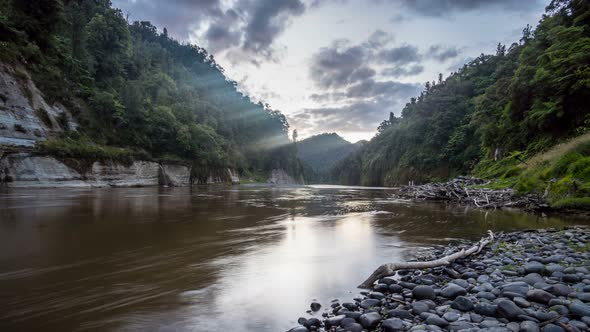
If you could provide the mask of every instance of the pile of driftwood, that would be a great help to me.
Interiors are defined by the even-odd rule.
[[[474,185],[485,185],[486,181],[478,178],[460,177],[443,183],[431,183],[420,185],[411,185],[400,187],[396,193],[399,197],[408,199],[448,201],[471,205],[481,208],[491,208],[514,207],[535,210],[541,210],[549,207],[545,200],[540,196],[531,194],[525,195],[518,195],[510,188],[500,190],[496,190],[484,188],[473,188]]]

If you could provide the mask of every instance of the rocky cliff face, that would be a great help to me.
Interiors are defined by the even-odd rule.
[[[50,105],[32,81],[28,73],[22,69],[8,66],[0,63],[0,184],[9,187],[120,187],[147,186],[185,186],[193,184],[239,183],[239,178],[236,173],[229,169],[212,172],[202,180],[191,179],[191,168],[185,165],[164,162],[136,161],[129,165],[113,162],[95,162],[85,170],[80,170],[50,156],[38,156],[31,153],[32,149],[38,141],[45,140],[54,136],[65,130],[76,130],[78,124],[72,120],[72,115],[66,108],[59,104]]]
[[[14,153],[3,157],[0,161],[0,181],[3,185],[13,187],[90,187],[83,179],[82,175],[52,157],[42,157],[32,156],[27,153]]]
[[[72,120],[72,115],[66,108],[59,104],[49,105],[28,75],[24,70],[0,64],[0,146],[33,147],[37,141],[45,139],[66,129],[77,129],[77,123]]]
[[[111,162],[94,162],[89,170],[80,172],[58,160],[52,157],[40,156],[35,156],[28,153],[11,153],[0,158],[0,180],[4,186],[13,187],[33,187],[37,188],[58,187],[125,187],[165,185],[170,186],[185,186],[190,184],[190,167],[179,165],[163,164],[147,161],[136,161],[129,165]]]
[[[183,165],[169,164],[159,164],[159,184],[166,186],[186,186],[191,184],[191,168]]]

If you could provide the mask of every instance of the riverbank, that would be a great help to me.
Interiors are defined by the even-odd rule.
[[[590,230],[576,227],[562,230],[550,229],[530,231],[520,231],[496,235],[494,242],[483,248],[481,252],[456,261],[447,267],[430,268],[419,271],[399,271],[393,276],[380,279],[370,291],[361,292],[362,296],[349,301],[334,300],[330,303],[312,303],[307,314],[314,314],[299,319],[300,326],[292,328],[289,332],[324,331],[342,331],[359,332],[364,330],[389,332],[396,331],[469,331],[476,330],[516,332],[521,331],[588,331],[590,324]],[[472,245],[468,242],[435,250],[422,260],[429,260],[455,252]]]
[[[494,209],[507,207],[516,208],[520,208],[532,211],[544,211],[552,209],[543,196],[535,194],[519,194],[511,188],[498,189],[486,188],[489,182],[482,179],[470,177],[458,177],[446,182],[436,182],[419,185],[414,185],[402,186],[396,191],[396,195],[400,198],[422,200],[445,201],[469,205],[480,208],[490,208]]]
[[[18,147],[8,147],[0,145],[0,187],[19,188],[91,188],[114,187],[148,187],[155,186],[180,187],[196,185],[241,184],[240,176],[236,170],[229,168],[220,168],[212,169],[206,172],[196,172],[188,162],[175,161],[133,160],[126,161],[65,158],[61,159],[50,155],[40,155],[30,151],[24,151]],[[263,179],[270,185],[295,185],[303,183],[303,179],[296,179],[288,174],[284,169],[272,169]]]
[[[533,192],[529,193],[520,193],[512,188],[495,189],[491,182],[482,179],[470,177],[458,177],[446,182],[435,183],[430,183],[419,185],[411,185],[399,187],[395,192],[396,198],[409,199],[420,201],[443,201],[485,209],[516,208],[531,212],[542,213],[553,213],[574,214],[582,216],[590,216],[590,209],[584,205],[575,206],[559,205],[551,204],[546,195]]]

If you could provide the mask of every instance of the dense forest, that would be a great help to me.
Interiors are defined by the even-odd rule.
[[[457,175],[471,173],[505,177],[518,176],[521,169],[512,166],[567,139],[584,134],[590,129],[590,34],[590,2],[574,0],[553,0],[535,30],[527,25],[519,42],[508,46],[499,44],[494,55],[482,54],[445,79],[440,74],[436,81],[426,82],[423,92],[405,105],[400,117],[391,116],[379,126],[378,133],[367,145],[335,166],[331,171],[332,180],[345,184],[380,185],[399,185],[409,181],[422,182],[441,180]],[[579,162],[577,170],[568,169],[586,179],[590,178],[590,145],[579,149],[575,158],[570,158],[569,163]],[[576,179],[569,178],[579,195],[588,195],[590,189],[575,183]],[[563,174],[547,172],[539,176],[545,181]],[[513,173],[490,172],[494,168]],[[561,168],[562,173],[567,171],[567,165]],[[498,168],[498,162],[507,167]]]
[[[58,102],[70,109],[81,126],[39,146],[38,153],[51,153],[62,157],[79,158],[146,158],[176,160],[192,164],[197,177],[206,177],[211,170],[232,167],[242,174],[257,175],[275,168],[283,168],[296,176],[303,171],[295,153],[295,147],[288,138],[288,124],[283,114],[266,104],[256,103],[238,91],[237,83],[226,78],[224,71],[206,50],[196,45],[182,44],[168,36],[165,27],[161,32],[149,22],[129,22],[120,10],[113,8],[109,0],[0,0],[0,35],[2,39],[0,61],[18,68],[25,68],[50,102]]]
[[[297,142],[297,147],[298,155],[304,165],[306,182],[313,183],[325,183],[329,181],[329,171],[336,163],[343,159],[366,143],[366,141],[360,141],[353,144],[347,141],[335,133],[324,133],[322,134],[313,136]]]

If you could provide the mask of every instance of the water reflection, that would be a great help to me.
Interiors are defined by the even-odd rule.
[[[500,230],[557,226],[575,222],[555,218],[541,219],[531,215],[506,211],[485,211],[435,204],[415,204],[405,201],[393,201],[388,190],[369,188],[322,187],[285,188],[211,187],[207,188],[150,188],[83,190],[5,190],[0,192],[0,330],[183,330],[206,331],[279,331],[288,329],[314,298],[326,304],[333,298],[351,299],[358,290],[353,287],[382,262],[407,259],[415,249],[459,238],[479,238],[488,229]]]

